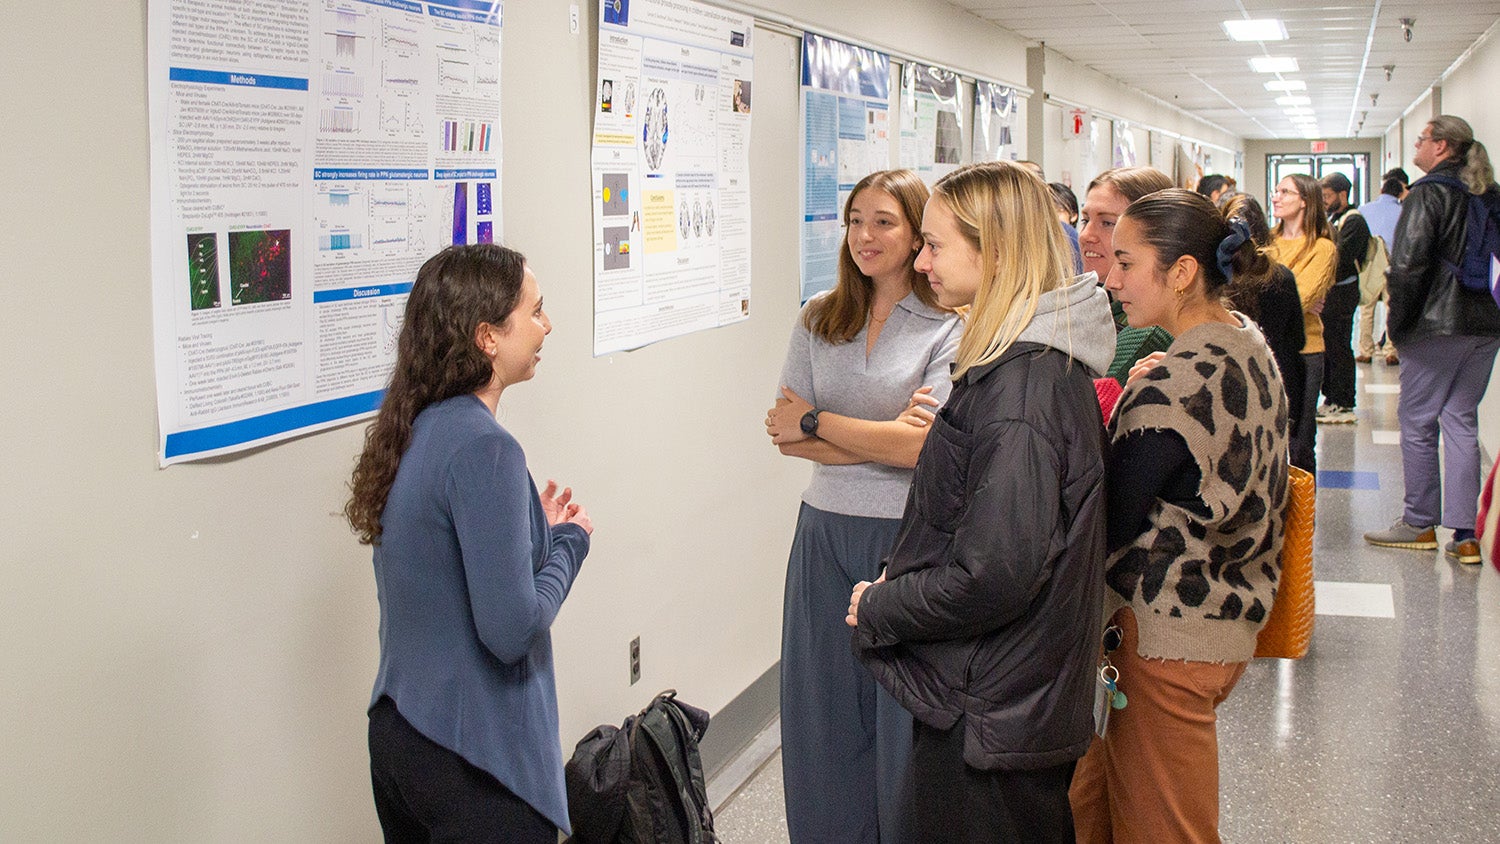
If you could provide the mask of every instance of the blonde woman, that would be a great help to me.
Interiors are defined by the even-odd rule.
[[[991,161],[959,169],[938,182],[922,216],[923,248],[916,261],[943,306],[969,306],[947,404],[933,417],[885,577],[853,587],[846,622],[855,629],[855,649],[878,681],[915,717],[914,736],[903,789],[903,825],[895,841],[1073,841],[1067,792],[1074,766],[1092,738],[1091,698],[1103,588],[1105,439],[1092,379],[1109,367],[1115,331],[1105,295],[1090,274],[1072,276],[1070,247],[1055,219],[1045,184],[1018,164]]]
[[[1303,307],[1305,343],[1302,350],[1305,372],[1300,401],[1291,408],[1291,432],[1290,459],[1292,464],[1310,472],[1316,472],[1316,407],[1324,371],[1324,346],[1321,313],[1323,302],[1334,281],[1337,250],[1325,213],[1321,185],[1310,176],[1298,174],[1285,177],[1279,182],[1272,198],[1273,212],[1279,221],[1273,231],[1272,243],[1267,253],[1272,260],[1287,267],[1293,272]]]
[[[924,279],[913,270],[913,259],[923,243],[918,229],[928,189],[913,171],[897,170],[872,173],[857,184],[843,209],[846,231],[835,289],[810,299],[794,329],[780,381],[781,392],[766,418],[767,433],[783,454],[814,462],[813,478],[803,495],[788,565],[784,602],[781,677],[782,760],[788,829],[792,842],[874,842],[887,839],[910,739],[909,718],[853,658],[841,614],[854,583],[874,578],[893,544],[911,476],[928,428],[898,419],[913,401],[923,408],[943,401],[961,327],[956,314],[940,306]]]

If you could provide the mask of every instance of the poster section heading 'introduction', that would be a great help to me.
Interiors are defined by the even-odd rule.
[[[890,58],[886,54],[807,32],[803,38],[801,126],[804,141],[801,165],[802,222],[801,253],[801,300],[835,285],[839,255],[842,244],[840,214],[846,198],[860,179],[874,171],[888,168],[890,160]]]
[[[973,160],[977,162],[999,160],[1013,160],[1017,158],[1015,137],[1017,133],[1017,93],[1014,88],[993,82],[980,80],[975,82],[975,129],[973,139]]]
[[[686,0],[600,0],[598,84],[593,106],[592,186],[594,255],[594,355],[604,355],[748,319],[751,293],[749,146],[752,107],[753,17]]]
[[[236,451],[359,419],[377,410],[389,375],[408,294],[422,261],[446,245],[500,240],[500,128],[502,4],[496,0],[271,0],[238,6],[232,16],[215,0],[168,0],[148,4],[153,306],[161,466]]]
[[[946,69],[909,61],[903,65],[900,104],[900,144],[899,159],[901,166],[917,173],[929,187],[963,163],[962,125],[963,118],[959,103],[960,83],[958,74]]]

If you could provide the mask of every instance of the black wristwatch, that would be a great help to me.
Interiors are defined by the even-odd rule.
[[[812,409],[806,413],[801,417],[800,424],[801,431],[806,435],[810,437],[817,437],[819,422],[819,414],[823,411],[816,409]]]

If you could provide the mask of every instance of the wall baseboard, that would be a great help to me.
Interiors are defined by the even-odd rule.
[[[779,729],[779,661],[774,663],[757,679],[713,716],[708,731],[699,747],[706,779],[709,783],[710,804],[717,807],[743,785],[780,746]]]

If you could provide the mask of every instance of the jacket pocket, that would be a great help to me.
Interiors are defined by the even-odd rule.
[[[949,423],[941,412],[935,420],[923,447],[913,479],[913,495],[917,515],[931,526],[950,534],[954,531],[965,508],[970,457],[972,453],[973,435],[963,432]]]

